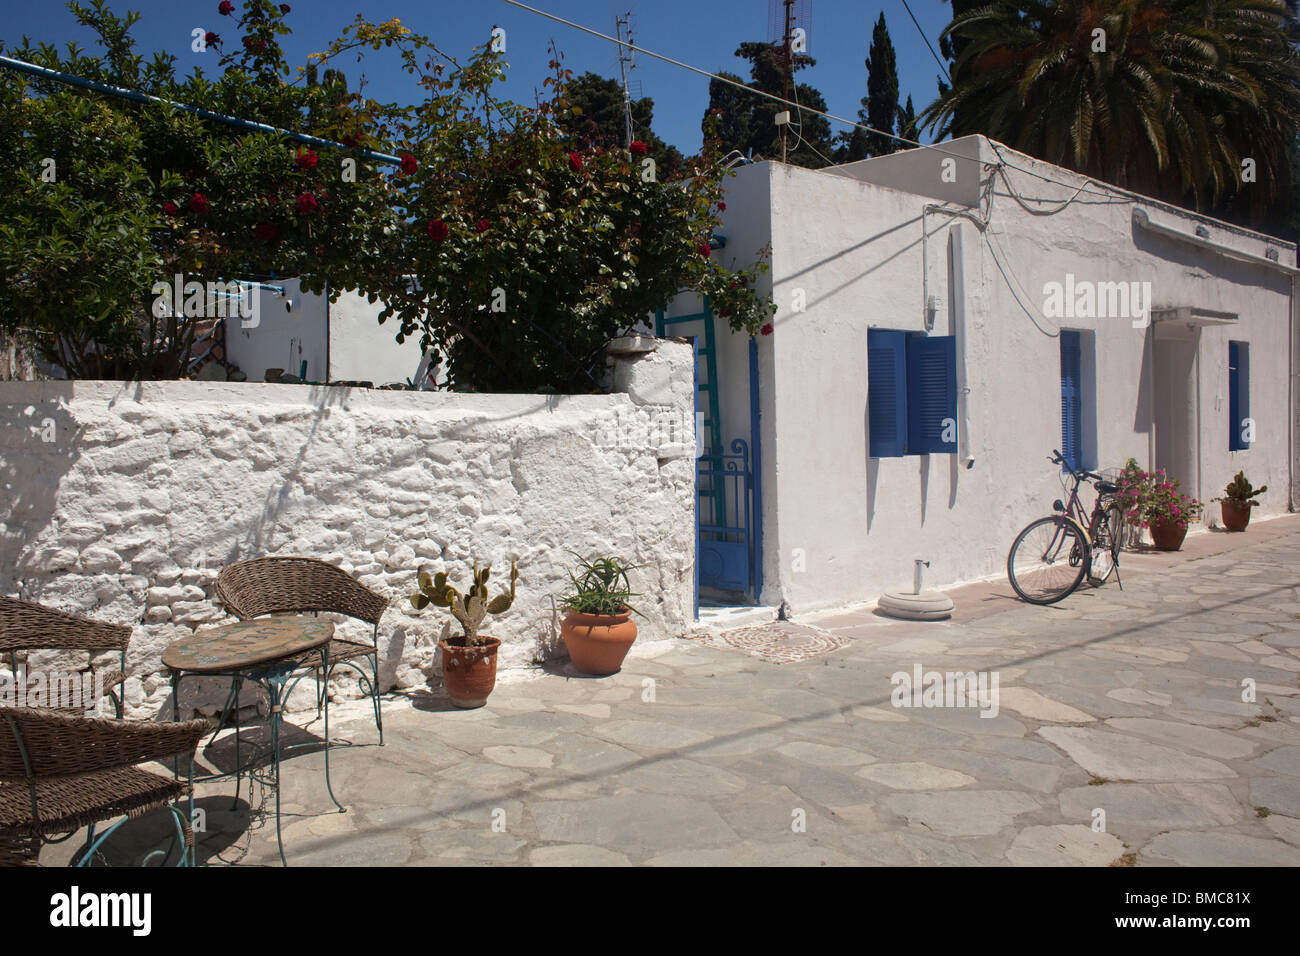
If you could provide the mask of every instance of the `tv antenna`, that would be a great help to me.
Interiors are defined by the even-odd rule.
[[[619,63],[623,96],[625,127],[625,147],[629,148],[632,141],[632,120],[631,97],[627,72],[636,68],[631,47],[633,40],[631,13],[627,11],[624,15],[616,17],[616,25],[619,44]]]
[[[811,0],[769,0],[769,35],[774,46],[778,46],[783,67],[782,92],[783,99],[790,102],[794,68],[794,55],[806,53],[811,26]],[[788,130],[790,118],[788,111],[778,115],[781,144],[781,161],[786,163]],[[793,120],[801,123],[801,118],[797,116]]]

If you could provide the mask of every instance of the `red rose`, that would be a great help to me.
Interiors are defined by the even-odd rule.
[[[242,38],[242,42],[245,47],[250,50],[260,50],[264,44],[261,39],[253,36],[246,36]]]
[[[218,33],[208,31],[203,38],[206,45],[213,46],[220,46],[222,41]]]
[[[282,15],[288,15],[291,11],[290,5],[286,4],[280,4],[279,8]]]
[[[228,0],[223,0],[218,6],[218,12],[222,15],[230,15],[234,9],[233,3]]]
[[[638,140],[630,143],[629,148],[630,152],[635,156],[644,156],[647,152],[647,145],[642,141]]]
[[[256,239],[267,241],[273,240],[277,234],[277,229],[274,224],[266,223],[259,223],[254,227],[253,232]]]
[[[401,173],[408,175],[413,174],[418,167],[418,162],[415,157],[408,153],[402,155],[399,167]]]
[[[318,208],[319,204],[315,196],[309,193],[300,193],[297,198],[297,206],[300,213],[309,214],[313,212]]]
[[[579,172],[583,169],[583,161],[581,155],[576,152],[569,153],[569,164],[572,171]]]
[[[166,215],[174,217],[179,213],[179,209],[173,202],[165,202],[162,207]]]
[[[296,162],[299,167],[304,170],[309,170],[316,167],[318,163],[318,156],[313,150],[299,150],[296,156]]]
[[[773,332],[773,325],[769,323],[762,326],[760,330],[761,335],[766,336],[770,336]]]
[[[202,214],[207,212],[210,207],[208,199],[201,193],[195,192],[188,202],[190,209],[196,213]]]
[[[720,201],[716,204],[719,211],[725,211],[727,207],[725,201]]]
[[[697,250],[700,255],[705,258],[709,258],[711,255],[711,248],[707,243],[703,243],[698,246]]]
[[[482,233],[488,230],[489,226],[489,221],[485,218],[479,220],[476,227],[478,232]]]
[[[449,228],[445,222],[439,218],[430,221],[426,226],[429,237],[437,241],[442,241],[448,238],[449,234]]]

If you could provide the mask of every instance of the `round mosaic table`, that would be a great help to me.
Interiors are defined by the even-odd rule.
[[[271,740],[272,772],[265,778],[275,793],[277,841],[282,864],[285,860],[280,823],[280,790],[281,732],[286,682],[290,690],[307,672],[328,673],[329,644],[334,634],[334,623],[309,616],[257,618],[200,630],[167,646],[161,658],[172,674],[173,716],[179,720],[178,686],[184,676],[230,677],[232,685],[212,740],[223,730],[230,715],[235,714],[235,754],[236,800],[239,793],[239,780],[246,771],[251,777],[258,777],[255,758],[246,765],[240,761],[239,694],[243,682],[256,684],[268,693],[270,704],[268,718]],[[344,809],[332,792],[329,768],[329,694],[318,694],[318,702],[324,713],[325,788],[341,813]],[[320,663],[303,672],[310,658],[317,658]],[[211,775],[205,779],[213,780],[230,776],[230,772]],[[191,785],[193,781],[193,765],[191,761]]]
[[[209,674],[226,674],[251,671],[261,666],[295,658],[320,648],[333,638],[334,623],[310,617],[287,617],[248,620],[201,630],[168,646],[162,656],[162,663],[172,670],[196,675]]]

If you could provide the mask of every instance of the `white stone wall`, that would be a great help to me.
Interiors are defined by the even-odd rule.
[[[160,657],[165,645],[196,628],[231,619],[214,602],[215,574],[227,563],[264,555],[307,555],[336,564],[391,600],[380,627],[385,682],[408,689],[437,678],[436,641],[449,617],[433,608],[416,614],[407,603],[418,569],[447,570],[455,584],[464,584],[473,558],[491,564],[496,583],[516,558],[520,574],[515,607],[483,628],[503,641],[499,665],[504,671],[564,653],[551,607],[564,591],[574,551],[590,556],[611,554],[643,567],[632,575],[643,639],[674,637],[691,626],[694,556],[694,456],[691,349],[681,342],[661,341],[655,352],[617,362],[618,394],[590,396],[494,395],[392,392],[247,383],[0,382],[0,592],[133,627],[126,691],[131,716],[144,716],[162,709],[170,688]],[[214,704],[211,687],[181,707]],[[343,681],[335,692],[355,692]]]

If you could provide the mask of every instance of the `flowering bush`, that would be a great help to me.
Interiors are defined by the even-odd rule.
[[[1179,492],[1179,480],[1170,478],[1162,468],[1149,473],[1140,469],[1135,459],[1130,457],[1117,483],[1120,489],[1117,496],[1128,520],[1144,528],[1160,525],[1175,525],[1184,529],[1193,521],[1199,520],[1204,506],[1198,500]]]
[[[167,107],[89,95],[49,81],[0,71],[0,333],[29,330],[47,359],[75,378],[178,378],[188,373],[196,323],[191,316],[153,314],[150,289],[161,279],[224,280],[299,275],[306,292],[359,290],[383,306],[378,322],[397,316],[396,341],[413,336],[445,367],[452,388],[487,391],[591,391],[601,384],[606,343],[686,290],[706,297],[733,330],[756,335],[776,311],[775,303],[755,291],[766,253],[747,269],[726,261],[710,242],[721,221],[724,170],[715,137],[671,179],[647,169],[640,149],[605,150],[582,144],[557,119],[580,112],[564,95],[571,76],[554,57],[549,99],[527,107],[496,99],[491,89],[504,77],[500,54],[487,45],[460,64],[395,20],[373,26],[361,17],[292,81],[280,40],[289,33],[288,5],[256,0],[215,5],[232,23],[217,69],[178,79],[172,57],[139,55],[128,32],[137,15],[116,18],[103,0],[68,5],[81,24],[97,33],[104,53],[94,56],[23,42],[12,54],[43,66],[345,146],[308,148],[278,133],[240,129]],[[394,49],[425,94],[417,106],[381,103],[350,91],[341,72],[317,68],[358,49]],[[388,167],[359,151],[363,146],[401,159]],[[46,157],[56,162],[57,180],[41,180]]]
[[[273,133],[247,131],[158,105],[135,104],[3,70],[0,79],[0,332],[23,329],[48,362],[62,366],[71,378],[177,378],[187,374],[196,325],[192,316],[154,315],[152,286],[179,274],[189,281],[230,280],[271,274],[303,276],[306,290],[320,292],[327,279],[332,294],[362,285],[362,274],[390,255],[399,215],[387,175],[358,159],[355,180],[339,188],[341,149],[319,154]],[[284,9],[264,0],[212,5],[257,42],[220,54],[219,67],[178,78],[173,57],[138,53],[129,31],[137,16],[116,17],[103,0],[68,4],[80,24],[99,36],[99,55],[25,41],[4,52],[19,59],[182,103],[336,141],[349,134],[375,136],[389,107],[361,101],[338,74],[304,68],[305,84],[282,81],[291,72],[276,38],[289,33]],[[41,179],[46,160],[54,160],[52,182]]]
[[[402,204],[415,215],[402,234],[402,267],[377,276],[384,288],[371,287],[386,306],[379,321],[397,317],[399,342],[414,336],[445,366],[451,387],[460,390],[527,392],[589,392],[600,388],[607,342],[686,290],[705,296],[733,330],[755,334],[771,316],[776,305],[754,293],[754,278],[767,267],[762,259],[751,269],[728,268],[711,249],[725,173],[713,139],[707,137],[700,155],[686,161],[682,177],[668,182],[648,173],[636,150],[608,150],[580,144],[556,119],[574,109],[564,93],[571,77],[554,54],[549,98],[529,107],[494,99],[493,88],[503,77],[501,56],[485,44],[471,60],[452,69],[422,36],[393,37],[405,54],[407,67],[429,92],[428,99],[394,124],[398,149],[408,150],[419,161],[415,173],[400,180]],[[358,21],[358,35],[379,29]]]

